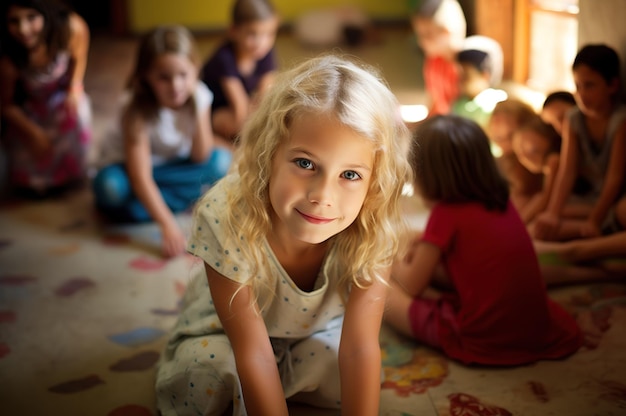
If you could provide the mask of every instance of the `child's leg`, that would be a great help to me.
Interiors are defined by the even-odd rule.
[[[414,299],[409,295],[393,280],[390,281],[391,286],[388,293],[384,316],[384,321],[390,326],[403,335],[413,338],[414,337],[410,319],[409,318],[409,309]]]
[[[608,257],[626,255],[626,231],[622,231],[614,234],[586,239],[579,239],[558,243],[535,241],[535,248],[538,254],[551,253],[555,253],[561,260],[572,263],[599,260]]]
[[[403,335],[407,336],[427,345],[436,348],[441,346],[438,335],[438,318],[441,306],[438,297],[435,293],[431,292],[424,296],[413,298],[409,295],[399,286],[392,282],[392,286],[388,295],[384,318],[386,323]]]
[[[237,373],[234,356],[229,342],[225,334],[216,334],[207,336],[190,338],[180,343],[171,359],[160,363],[157,371],[156,384],[156,392],[157,406],[163,416],[190,414],[215,415],[222,415],[233,401],[233,415],[245,415],[245,408],[243,403],[241,386]]]
[[[128,176],[124,167],[122,164],[114,164],[101,169],[97,174],[93,181],[93,188],[96,205],[103,210],[109,210],[122,208],[128,201],[132,194],[132,190]]]
[[[163,194],[165,201],[174,212],[185,210],[194,202],[198,199],[204,190],[212,185],[226,174],[230,166],[232,159],[232,153],[226,149],[220,148],[215,148],[208,159],[202,163],[192,163],[188,161],[182,161],[153,168],[153,176],[156,183],[161,190]]]
[[[341,335],[341,329],[343,318],[337,318],[329,324],[328,329],[319,332],[290,346],[290,352],[279,364],[285,395],[291,401],[326,408],[340,408],[341,402],[340,378],[338,360],[338,354]]]
[[[212,118],[211,122],[213,130],[216,134],[225,138],[231,141],[235,138],[239,131],[239,127],[235,117],[234,111],[227,107],[222,107],[214,110],[212,113]]]

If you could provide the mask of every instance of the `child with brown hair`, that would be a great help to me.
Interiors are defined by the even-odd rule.
[[[622,203],[626,198],[626,106],[620,100],[621,87],[620,78],[620,60],[615,50],[605,44],[590,44],[580,49],[572,65],[578,108],[569,113],[564,125],[561,158],[554,191],[546,210],[538,216],[533,235],[539,239],[553,241],[592,237],[625,229],[626,203]],[[585,181],[590,191],[576,200],[571,198],[577,182]],[[577,219],[565,215],[568,206],[574,204],[582,208]]]
[[[451,115],[429,118],[419,126],[414,136],[413,153],[410,160],[415,174],[415,190],[431,208],[426,227],[422,235],[417,237],[407,256],[396,260],[392,269],[391,286],[384,320],[400,332],[444,352],[448,356],[461,362],[492,365],[520,365],[544,359],[556,359],[568,356],[578,350],[584,340],[576,321],[561,307],[549,298],[530,236],[509,198],[509,186],[496,167],[485,133],[479,125],[468,119]],[[421,296],[441,266],[453,289],[436,297]]]
[[[91,110],[88,98],[84,91],[83,82],[87,61],[90,38],[88,26],[80,16],[57,1],[51,0],[8,0],[2,2],[1,10],[0,41],[1,48],[0,67],[0,107],[3,124],[2,129],[8,157],[8,174],[12,189],[23,195],[41,197],[56,194],[85,182],[87,171],[87,159],[91,137]]]
[[[532,196],[541,190],[543,179],[542,174],[531,172],[521,164],[513,149],[513,135],[516,129],[538,116],[531,106],[518,99],[510,98],[496,104],[489,119],[486,130],[492,145],[492,151],[496,158],[497,164],[504,176],[510,184],[511,199],[516,208],[521,209],[529,200]]]
[[[143,36],[138,47],[136,63],[130,76],[127,100],[122,109],[120,127],[103,143],[99,162],[102,167],[93,180],[93,186],[97,208],[110,219],[135,222],[152,220],[158,224],[161,232],[161,252],[166,257],[178,256],[185,251],[186,238],[174,214],[187,210],[200,197],[203,190],[225,175],[229,168],[232,156],[230,151],[216,146],[210,123],[210,107],[213,96],[205,84],[198,80],[199,59],[194,37],[185,27],[178,25],[157,27]]]
[[[546,123],[537,115],[519,127],[514,131],[512,140],[513,150],[519,161],[530,173],[543,175],[543,186],[537,193],[533,194],[525,204],[519,208],[520,215],[524,223],[528,224],[541,212],[547,207],[550,196],[554,191],[554,183],[559,164],[561,137],[552,126]]]
[[[567,91],[555,91],[549,94],[548,94],[543,103],[540,115],[543,121],[552,125],[559,135],[562,135],[563,131],[563,126],[567,113],[577,106],[574,95]]]
[[[212,106],[212,126],[217,135],[226,138],[228,142],[232,141],[240,130],[243,124],[273,81],[277,66],[274,45],[279,23],[279,19],[274,7],[269,0],[235,0],[232,11],[232,22],[228,30],[227,38],[204,64],[200,76],[215,96]]]

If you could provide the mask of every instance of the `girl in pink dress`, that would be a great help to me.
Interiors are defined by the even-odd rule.
[[[9,179],[13,187],[33,195],[42,196],[78,183],[85,177],[86,165],[86,148],[91,138],[91,117],[88,99],[83,90],[83,84],[89,41],[89,29],[81,17],[50,0],[11,0],[3,2],[1,34],[2,56],[0,60],[0,94],[3,122],[3,140],[7,151],[9,163]]]

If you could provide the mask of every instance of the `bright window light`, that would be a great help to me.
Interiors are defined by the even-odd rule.
[[[428,114],[428,110],[426,106],[422,105],[401,105],[400,110],[403,121],[412,123],[421,121],[425,119]]]

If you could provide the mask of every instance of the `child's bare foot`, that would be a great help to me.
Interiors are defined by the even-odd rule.
[[[609,307],[607,307],[602,309],[581,311],[577,316],[577,322],[584,336],[584,345],[588,348],[593,349],[597,348],[604,333],[604,332],[610,328],[609,319],[613,310]]]

